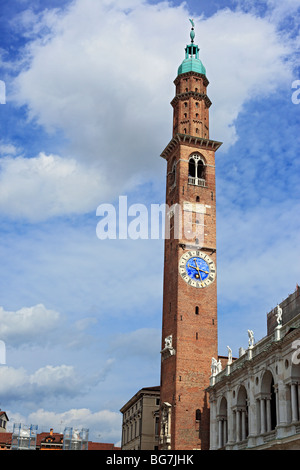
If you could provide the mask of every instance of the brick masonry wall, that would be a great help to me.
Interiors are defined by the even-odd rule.
[[[195,245],[195,239],[188,239],[183,233],[180,239],[174,239],[174,233],[171,229],[171,238],[165,241],[163,318],[162,327],[162,350],[165,337],[172,335],[176,355],[163,360],[161,366],[161,402],[169,402],[172,406],[171,437],[173,450],[209,449],[209,410],[208,397],[205,390],[209,385],[212,357],[218,358],[217,335],[217,281],[202,289],[191,287],[182,279],[178,271],[180,257],[191,248],[184,248],[180,245]],[[184,202],[201,204],[205,213],[202,219],[197,212],[192,214],[194,224],[197,219],[204,224],[203,233],[204,239],[199,241],[200,246],[213,260],[216,266],[216,208],[215,185],[215,158],[214,151],[191,143],[180,143],[168,157],[166,202],[170,207],[177,203],[183,208]],[[187,98],[174,101],[174,131],[182,132],[184,118],[183,113],[187,112],[191,135],[195,135],[195,125],[200,123],[193,123],[194,115],[199,112],[204,138],[204,129],[208,128],[208,109],[203,98],[197,102],[198,95],[191,95]],[[194,153],[199,153],[205,162],[206,187],[195,186],[188,183],[188,175],[189,157]],[[200,93],[206,93],[206,84],[189,75],[189,87],[198,85]],[[176,83],[177,93],[184,93],[186,84],[184,77]],[[176,185],[171,184],[170,175],[176,162]],[[196,409],[201,411],[201,420],[196,420]],[[183,106],[186,101],[189,107]],[[195,307],[199,308],[197,315]]]

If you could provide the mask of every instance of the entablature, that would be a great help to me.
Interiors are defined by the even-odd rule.
[[[188,91],[183,93],[182,93],[175,96],[173,100],[171,101],[171,105],[174,107],[178,102],[179,101],[185,101],[192,97],[199,101],[204,100],[207,107],[208,109],[212,104],[212,103],[208,96],[204,93],[200,93],[195,91]]]
[[[191,144],[196,146],[200,149],[206,149],[216,151],[221,147],[222,143],[214,140],[193,136],[187,134],[183,134],[177,133],[169,143],[160,156],[166,160],[174,151],[178,145],[182,144],[191,145]]]
[[[183,79],[191,77],[197,77],[202,79],[203,81],[204,86],[206,87],[209,85],[209,81],[206,76],[207,75],[201,74],[193,71],[189,71],[191,72],[188,72],[178,75],[174,81],[175,86],[176,85]]]

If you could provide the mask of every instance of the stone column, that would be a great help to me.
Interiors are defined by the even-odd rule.
[[[261,430],[261,424],[260,407],[260,400],[258,399],[256,399],[256,434],[259,435]]]
[[[219,448],[222,448],[223,446],[223,421],[220,417],[218,420],[218,438],[219,438],[218,442]]]
[[[294,382],[291,385],[291,398],[292,416],[292,422],[297,422],[298,420],[298,412],[297,393],[297,388],[298,384]]]
[[[219,442],[218,441],[218,431],[217,410],[217,403],[215,397],[216,396],[212,393],[210,397],[210,450],[217,450]]]
[[[232,394],[228,392],[227,397],[227,404],[228,408],[227,419],[227,443],[230,445],[234,444],[235,440],[235,414],[234,410],[232,406]]]
[[[265,400],[266,399],[262,398],[260,400],[260,407],[261,415],[260,419],[261,423],[261,428],[260,430],[261,434],[265,433],[266,431],[266,424],[265,407]]]
[[[237,409],[236,412],[236,442],[240,442],[240,432],[241,426],[240,428],[241,422],[241,413],[239,409]]]
[[[277,423],[275,424],[279,424],[280,422],[281,417],[280,414],[279,397],[279,391],[278,384],[275,384],[274,387],[275,396],[276,404],[276,417]]]
[[[266,400],[266,405],[267,423],[267,432],[270,432],[272,427],[271,418],[271,399],[268,397]]]
[[[242,418],[242,440],[245,440],[247,436],[246,435],[246,410],[244,409],[241,410]]]
[[[227,420],[228,419],[224,418],[223,425],[223,446],[226,446],[227,442]]]

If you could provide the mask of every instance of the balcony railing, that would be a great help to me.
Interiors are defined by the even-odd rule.
[[[205,181],[205,179],[194,177],[189,176],[188,178],[188,182],[189,184],[199,186],[204,187],[206,186]]]

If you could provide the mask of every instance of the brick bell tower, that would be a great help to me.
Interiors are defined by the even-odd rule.
[[[176,450],[209,449],[209,408],[208,397],[205,390],[209,385],[212,357],[218,358],[217,331],[216,235],[215,152],[222,144],[209,138],[209,110],[211,102],[207,95],[208,80],[206,76],[206,71],[199,57],[199,47],[194,44],[194,22],[190,20],[192,24],[191,43],[185,48],[185,58],[178,70],[178,75],[174,82],[177,92],[171,103],[174,111],[173,120],[173,137],[161,155],[167,162],[166,204],[170,209],[166,215],[166,231],[164,265],[164,282],[161,365],[160,450]]]

